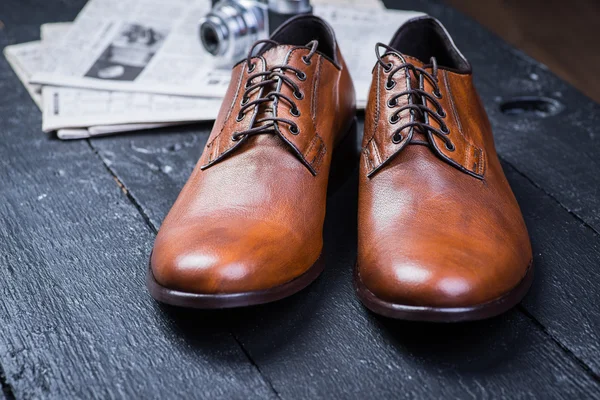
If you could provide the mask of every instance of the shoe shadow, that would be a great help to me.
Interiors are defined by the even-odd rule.
[[[338,147],[336,161],[338,170],[328,193],[327,213],[324,226],[324,245],[323,254],[326,259],[326,267],[324,273],[305,289],[285,299],[266,304],[233,309],[215,310],[202,310],[188,309],[157,304],[158,313],[162,313],[169,333],[185,339],[186,344],[205,352],[205,347],[212,344],[216,337],[232,335],[239,344],[250,344],[252,354],[268,355],[275,352],[285,352],[286,346],[292,346],[311,330],[311,320],[321,310],[326,294],[331,293],[331,289],[344,284],[348,275],[343,269],[348,269],[352,265],[356,250],[357,178],[359,130],[362,134],[362,123],[355,124],[347,136]],[[346,253],[351,254],[352,262],[348,263]]]
[[[330,193],[324,229],[324,247],[323,254],[326,260],[325,272],[305,289],[285,299],[266,304],[241,308],[217,310],[196,310],[156,304],[158,314],[162,314],[162,318],[168,334],[183,338],[186,345],[204,353],[217,339],[231,335],[240,344],[249,348],[250,353],[268,357],[277,353],[284,353],[289,346],[293,346],[305,337],[310,337],[314,316],[324,313],[324,302],[329,301],[328,297],[335,296],[344,297],[340,290],[353,290],[347,284],[356,255],[357,169],[353,168],[349,173],[347,178],[334,193]],[[208,350],[212,354],[230,357],[224,352],[213,352]]]
[[[505,370],[514,364],[516,358],[526,353],[528,348],[534,346],[538,340],[527,317],[515,308],[502,315],[487,320],[457,323],[432,323],[395,320],[378,316],[369,312],[369,318],[374,325],[380,329],[387,342],[391,344],[399,354],[408,355],[405,359],[419,368],[424,368],[434,374],[444,370],[461,375],[466,374],[470,377],[484,377]]]
[[[239,308],[218,310],[205,310],[189,309],[160,304],[156,304],[157,310],[163,320],[166,335],[184,339],[182,345],[213,357],[220,357],[231,360],[231,353],[227,351],[219,351],[215,349],[217,343],[229,341],[231,347],[231,338],[246,351],[246,344],[251,342],[251,352],[258,354],[268,354],[275,351],[284,351],[285,347],[295,342],[297,338],[303,336],[309,328],[309,321],[314,312],[320,308],[321,297],[314,288],[317,281],[302,291],[287,298],[276,302],[260,305]],[[239,362],[248,362],[244,358]]]

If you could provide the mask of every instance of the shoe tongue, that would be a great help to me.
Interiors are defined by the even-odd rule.
[[[263,52],[259,53],[258,55],[263,57],[266,62],[266,67],[267,69],[275,65],[282,65],[287,63],[287,57],[290,51],[294,49],[300,47],[298,46],[282,44],[272,47],[268,48]]]

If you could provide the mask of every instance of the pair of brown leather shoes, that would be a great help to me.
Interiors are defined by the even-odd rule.
[[[369,309],[384,316],[417,320],[452,321],[486,318],[501,313],[519,302],[532,282],[531,247],[521,213],[498,161],[487,116],[472,83],[471,68],[441,24],[429,16],[409,20],[397,32],[388,46],[379,43],[366,116],[359,180],[358,259],[355,271],[355,285],[358,296]],[[268,41],[258,42],[248,56],[233,68],[231,83],[202,157],[158,233],[151,260],[147,284],[154,299],[174,305],[202,308],[226,308],[264,303],[290,296],[310,284],[322,271],[323,228],[328,184],[340,144],[354,125],[355,97],[353,84],[330,26],[316,16],[298,16],[280,27]]]

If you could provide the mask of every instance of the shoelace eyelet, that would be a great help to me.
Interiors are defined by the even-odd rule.
[[[244,113],[238,113],[237,118],[236,116],[236,121],[239,122],[240,122],[244,119],[246,114]]]
[[[301,114],[299,109],[297,108],[291,108],[290,110],[290,114],[295,117],[299,117]]]
[[[249,101],[249,97],[247,97],[243,96],[241,101],[240,104],[242,107],[246,105]]]
[[[300,131],[297,125],[293,125],[289,127],[289,131],[294,135],[300,134],[299,133]]]
[[[387,105],[389,108],[393,108],[393,107],[397,106],[398,102],[397,99],[393,98],[390,98],[387,103]]]
[[[450,151],[454,151],[455,150],[455,146],[454,145],[452,142],[446,142],[445,145],[446,149]]]
[[[441,128],[441,131],[445,134],[449,134],[450,131],[447,125],[443,125]]]
[[[390,115],[389,122],[392,124],[396,124],[400,119],[400,117],[398,115],[394,114],[391,117]]]
[[[445,118],[447,116],[446,112],[442,109],[439,109],[437,113],[440,118]]]
[[[397,132],[397,133],[394,134],[392,138],[393,143],[397,144],[401,142],[403,138],[401,134]]]
[[[301,81],[305,81],[307,77],[307,75],[303,72],[298,72],[300,73],[296,73],[297,78]]]
[[[441,99],[442,97],[442,93],[438,90],[437,90],[433,92],[433,94],[436,98]]]
[[[385,88],[386,90],[390,90],[394,88],[396,86],[396,82],[393,80],[388,80],[386,83]]]
[[[299,100],[305,99],[304,98],[304,94],[301,92],[294,92],[294,97]]]
[[[393,66],[393,65],[391,62],[385,65],[387,66],[384,68],[384,72],[387,73],[388,73],[392,70]]]
[[[238,132],[234,132],[232,135],[231,139],[235,142],[240,140],[241,138],[241,137]]]
[[[311,60],[304,56],[303,55],[302,60],[306,65],[311,65]]]
[[[256,64],[255,63],[251,63],[253,64],[250,64],[247,71],[248,73],[252,73],[255,69],[256,68]]]

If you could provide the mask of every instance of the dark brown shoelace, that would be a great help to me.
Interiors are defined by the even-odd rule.
[[[282,93],[276,89],[252,101],[249,101],[249,96],[251,92],[257,89],[269,86],[273,86],[278,89],[284,84],[292,88],[294,97],[299,100],[304,99],[304,94],[298,85],[290,75],[286,75],[286,71],[291,71],[295,73],[295,77],[300,81],[304,81],[307,77],[303,71],[289,65],[277,65],[269,67],[265,72],[258,72],[248,76],[241,102],[241,108],[236,120],[239,121],[243,120],[248,112],[261,105],[266,106],[266,103],[283,100],[290,105],[290,113],[295,117],[300,117],[300,111],[292,98]],[[271,116],[253,121],[253,125],[257,125],[240,132],[235,132],[232,136],[232,140],[236,141],[249,136],[266,133],[275,133],[275,124],[284,123],[288,125],[290,133],[296,135],[300,133],[298,125],[290,119]],[[252,61],[252,54],[257,45],[268,43],[276,46],[280,44],[271,40],[265,39],[256,42],[249,51],[247,59],[248,72],[252,73],[256,66]],[[302,57],[303,63],[310,65],[312,56],[315,54],[318,46],[318,41],[314,40],[304,46],[311,50],[307,55]],[[252,82],[261,76],[265,78],[255,83]]]
[[[410,110],[413,117],[411,122],[404,123],[395,130],[391,138],[394,143],[400,143],[403,139],[403,130],[412,127],[423,134],[430,132],[441,138],[448,150],[454,151],[455,147],[448,137],[450,131],[444,121],[446,113],[438,100],[442,98],[437,77],[438,65],[435,57],[430,57],[432,73],[409,62],[405,62],[395,67],[392,63],[388,63],[382,58],[389,53],[400,55],[395,49],[382,43],[376,43],[376,53],[378,60],[388,75],[385,89],[392,90],[395,86],[394,75],[399,71],[404,70],[407,77],[407,89],[391,97],[388,101],[388,107],[392,108],[399,107],[390,117],[389,123],[396,124],[400,119],[400,113],[405,110]],[[419,80],[419,87],[412,88],[410,70]],[[433,87],[432,94],[424,90],[424,79],[429,80]],[[429,124],[430,117],[440,124],[440,130]],[[401,106],[398,101],[403,96],[408,96],[408,103]],[[413,139],[409,143],[427,145],[431,143]],[[427,100],[431,101],[435,109],[430,108],[427,104]],[[380,53],[380,47],[387,50],[382,56]]]

